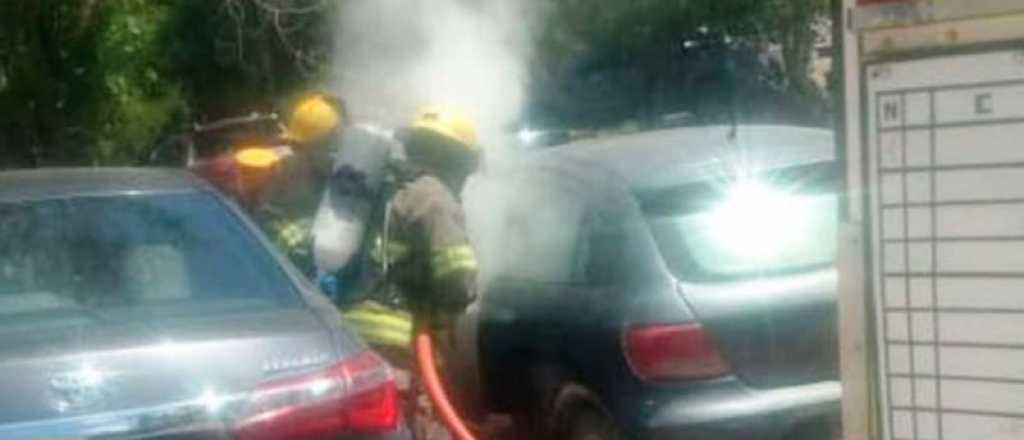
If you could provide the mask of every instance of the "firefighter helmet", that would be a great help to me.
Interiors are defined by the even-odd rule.
[[[286,137],[300,143],[311,143],[321,141],[332,133],[341,125],[343,115],[339,104],[335,100],[324,95],[314,95],[299,102],[295,107],[288,121]]]
[[[434,105],[421,108],[411,126],[412,131],[423,130],[437,134],[454,141],[469,150],[474,151],[478,149],[478,142],[475,124],[466,114],[452,107]]]
[[[234,156],[239,166],[247,168],[260,169],[265,169],[270,168],[277,164],[282,158],[280,153],[271,147],[264,147],[257,146],[253,147],[242,147],[236,152]]]
[[[234,159],[237,166],[239,191],[243,197],[250,200],[263,191],[270,181],[277,166],[290,152],[280,148],[262,146],[240,147],[234,155]]]

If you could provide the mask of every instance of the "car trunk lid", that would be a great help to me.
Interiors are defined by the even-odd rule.
[[[327,329],[306,309],[293,308],[237,314],[161,320],[144,323],[94,324],[1,335],[5,342],[0,345],[0,394],[6,396],[0,403],[0,425],[54,421],[61,419],[183,404],[207,405],[214,409],[230,402],[267,378],[326,365],[336,358]]]
[[[753,387],[766,388],[809,383],[837,379],[835,313],[835,272],[830,268],[803,274],[722,284],[680,284],[680,290],[696,316],[736,374]]]

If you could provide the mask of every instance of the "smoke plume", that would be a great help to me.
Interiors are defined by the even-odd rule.
[[[354,118],[393,127],[408,123],[418,107],[432,102],[455,105],[470,113],[477,121],[482,143],[491,148],[503,143],[505,129],[517,120],[523,103],[528,69],[531,26],[537,14],[526,6],[525,0],[348,0],[340,8],[334,85],[341,96],[346,97]]]

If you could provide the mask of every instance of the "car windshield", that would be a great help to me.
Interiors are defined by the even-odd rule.
[[[174,194],[97,196],[0,203],[0,323],[0,328],[66,323],[87,320],[124,321],[245,310],[294,304],[298,300],[288,279],[271,256],[228,210],[210,194],[192,192]]]
[[[733,179],[727,184],[694,184],[650,193],[645,196],[645,209],[655,239],[672,270],[685,280],[701,280],[732,279],[796,272],[830,265],[835,258],[839,203],[834,182],[834,170],[820,166],[799,169],[742,179]]]

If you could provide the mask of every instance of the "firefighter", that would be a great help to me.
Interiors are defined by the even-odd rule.
[[[389,132],[364,124],[348,122],[344,104],[340,99],[320,94],[299,101],[290,115],[283,138],[287,146],[256,146],[239,149],[235,155],[246,205],[277,244],[307,277],[316,278],[324,292],[328,294],[364,338],[397,365],[411,364],[408,353],[412,327],[410,314],[363,292],[372,290],[372,276],[363,260],[366,230],[375,207],[384,205],[381,194],[389,163],[401,148]],[[356,292],[355,296],[344,297],[345,291]]]
[[[372,258],[374,238],[378,236],[395,163],[401,162],[401,147],[390,132],[365,124],[346,125],[340,137],[340,147],[334,155],[331,176],[326,187],[312,226],[313,243],[312,248],[317,271],[318,282],[324,292],[333,298],[344,314],[362,336],[394,365],[407,369],[412,363],[408,348],[411,340],[412,324],[411,316],[388,290]]]
[[[262,168],[268,176],[260,176],[267,181],[254,204],[254,214],[276,243],[303,272],[310,277],[315,274],[311,230],[313,221],[332,170],[332,154],[338,147],[338,136],[343,127],[344,106],[339,99],[323,94],[317,94],[299,101],[288,119],[284,139],[289,148],[249,153],[252,158],[248,162],[263,165],[263,168],[246,167],[243,158],[244,150],[236,156],[242,166],[243,174],[258,174]]]
[[[456,314],[474,299],[477,268],[476,256],[470,244],[460,194],[467,179],[476,169],[480,153],[474,126],[468,117],[451,108],[432,106],[421,110],[411,126],[398,132],[398,137],[404,144],[406,159],[403,166],[397,170],[395,190],[387,204],[379,249],[374,253],[380,256],[388,277],[398,287],[409,307],[416,315],[429,317],[430,325],[440,325],[444,330],[447,315]]]
[[[454,109],[435,106],[422,109],[409,127],[398,131],[397,136],[403,143],[405,158],[392,172],[392,189],[385,207],[380,230],[371,253],[388,283],[397,290],[405,307],[414,316],[413,333],[417,335],[422,328],[430,332],[437,345],[437,352],[454,367],[455,319],[475,298],[478,263],[470,243],[460,195],[468,178],[476,169],[480,154],[474,125],[466,116]],[[459,390],[465,385],[452,375],[446,379]],[[472,401],[462,400],[463,405],[472,406]],[[429,391],[431,384],[425,380],[423,384]],[[447,373],[454,373],[457,368],[448,368]],[[416,426],[417,430],[430,428]]]

